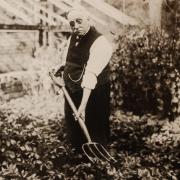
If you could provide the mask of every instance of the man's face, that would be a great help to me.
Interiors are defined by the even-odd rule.
[[[81,36],[88,32],[90,26],[88,17],[82,14],[80,13],[82,12],[73,11],[69,13],[68,18],[69,23],[73,32],[74,33],[78,35],[79,36]]]

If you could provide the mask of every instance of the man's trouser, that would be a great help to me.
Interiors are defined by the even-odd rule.
[[[109,125],[110,105],[110,85],[111,84],[107,83],[98,87],[93,90],[92,91],[87,104],[86,108],[86,112],[85,114],[86,118],[85,122],[91,137],[93,141],[106,145],[109,137],[110,131]],[[67,101],[65,99],[65,122],[67,129],[67,135],[69,140],[71,144],[77,151],[81,151],[81,147],[83,143],[87,142],[78,122],[74,120],[73,112],[72,111]],[[77,109],[78,109],[79,106],[81,102],[83,90],[80,90],[72,93],[67,87],[67,90],[73,101]]]

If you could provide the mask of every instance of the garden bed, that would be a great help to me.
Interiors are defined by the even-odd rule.
[[[180,144],[180,120],[177,118],[174,122],[170,122],[166,119],[160,120],[155,116],[149,114],[142,116],[137,116],[130,112],[125,113],[121,111],[115,111],[111,116],[111,139],[108,148],[113,156],[117,159],[117,163],[112,164],[99,162],[92,164],[84,160],[81,155],[74,154],[74,151],[70,147],[66,139],[66,132],[64,126],[64,121],[62,104],[63,102],[62,96],[48,95],[26,96],[22,98],[12,100],[6,103],[0,105],[0,177],[7,179],[66,179],[118,179],[173,179],[175,180],[180,178],[180,163],[178,158],[180,154],[179,150]]]

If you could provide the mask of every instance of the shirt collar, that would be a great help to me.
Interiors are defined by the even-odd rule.
[[[81,35],[83,36],[78,36],[77,34],[76,39],[77,41],[81,39],[83,37],[89,32],[91,27],[89,27],[85,34]]]

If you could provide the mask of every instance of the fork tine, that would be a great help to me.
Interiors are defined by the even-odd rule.
[[[108,152],[104,147],[103,145],[102,147],[102,145],[98,143],[94,143],[94,145],[98,152],[102,157],[108,161],[111,161],[116,162],[116,161]]]
[[[98,144],[101,149],[101,150],[98,148],[98,150],[101,152],[103,151],[103,153],[102,153],[104,156],[106,156],[106,158],[108,158],[110,162],[111,160],[113,161],[116,162],[116,160],[111,156],[110,153],[104,148],[104,146],[102,146],[101,144]],[[102,150],[102,151],[101,151]]]
[[[83,144],[82,148],[86,156],[93,162],[93,159],[97,158],[98,159],[102,161],[104,161],[105,160],[110,162],[111,161],[117,162],[116,161],[107,151],[101,144],[97,143],[86,143],[84,144]]]
[[[95,154],[87,144],[88,143],[82,145],[82,147],[83,151],[90,161],[94,162],[94,160],[93,159],[97,156]],[[89,154],[90,151],[91,154]],[[88,153],[87,151],[88,149]],[[93,154],[93,158],[92,156]],[[87,148],[86,149],[86,147],[87,147]]]
[[[83,150],[88,158],[93,162],[95,159],[100,159],[98,160],[102,161],[102,156],[104,155],[100,155],[100,151],[98,155],[97,153],[98,149],[96,147],[94,151],[94,145],[96,144],[92,143],[85,143],[87,144],[83,144]],[[92,156],[93,154],[93,158]]]
[[[100,156],[102,156],[100,157],[108,161],[109,161],[109,157],[108,159],[101,151],[98,147],[99,144],[95,143],[93,143],[92,146],[95,147],[96,153],[97,151],[96,156],[98,152],[98,158],[100,154]]]

